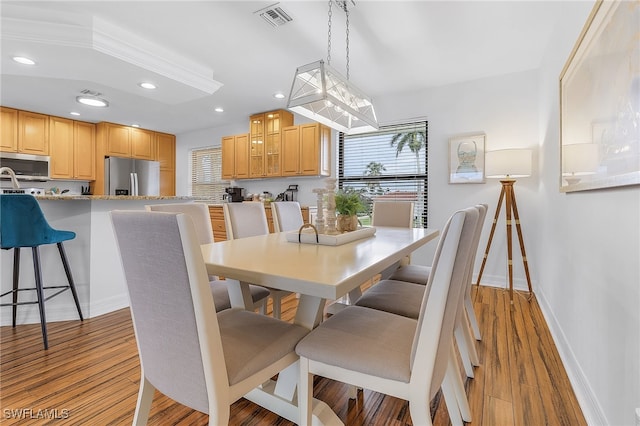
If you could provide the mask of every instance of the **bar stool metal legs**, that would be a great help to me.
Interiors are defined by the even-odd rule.
[[[65,250],[62,243],[57,243],[58,250],[61,258],[70,289],[72,293],[77,310],[81,321],[83,321],[83,316],[81,310],[78,296],[76,290],[74,282],[68,262]]]
[[[1,304],[0,306],[12,305],[12,326],[16,327],[17,305],[38,304],[43,339],[44,349],[48,349],[48,340],[44,302],[58,295],[67,290],[71,290],[76,307],[81,321],[83,321],[83,317],[75,285],[64,248],[63,243],[57,243],[59,253],[64,268],[68,283],[67,285],[49,286],[43,286],[42,277],[39,246],[32,247],[32,251],[35,282],[35,287],[20,289],[18,288],[20,263],[20,247],[14,247],[13,278],[13,290],[9,292],[3,293],[0,297],[12,293],[12,303]],[[18,302],[18,291],[36,291],[37,301]],[[61,289],[45,298],[44,289]]]

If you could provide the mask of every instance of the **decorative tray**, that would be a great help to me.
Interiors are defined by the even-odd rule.
[[[309,244],[329,245],[336,246],[348,243],[356,240],[366,238],[375,235],[376,229],[370,226],[360,227],[357,230],[336,235],[318,234],[315,228],[311,225],[305,225],[298,231],[294,231],[286,233],[286,237],[287,241],[291,242]]]

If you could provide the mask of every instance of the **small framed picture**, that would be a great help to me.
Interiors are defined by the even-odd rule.
[[[484,165],[485,161],[485,134],[471,134],[469,135],[456,136],[449,139],[449,183],[455,184],[460,183],[485,183]]]

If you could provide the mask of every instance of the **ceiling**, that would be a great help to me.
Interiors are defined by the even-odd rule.
[[[282,1],[277,5],[294,20],[275,28],[254,12],[272,5],[276,1],[28,1],[2,1],[1,5],[1,105],[71,118],[71,110],[81,113],[76,119],[93,122],[108,121],[125,124],[137,123],[142,127],[175,134],[241,122],[252,113],[286,107],[286,101],[273,98],[275,92],[288,94],[296,67],[327,57],[327,1]],[[350,80],[375,100],[385,96],[464,81],[538,68],[567,2],[556,1],[376,1],[358,0],[350,10]],[[331,66],[346,74],[345,13],[333,6]],[[84,89],[100,92],[110,103],[110,108],[100,109],[79,105],[74,99]],[[37,60],[35,66],[20,65],[10,59],[17,54]],[[153,82],[158,88],[151,92],[136,85],[142,81]],[[224,113],[215,112],[214,107],[224,107]]]

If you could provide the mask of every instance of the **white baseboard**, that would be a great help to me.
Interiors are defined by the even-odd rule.
[[[129,301],[126,294],[120,295],[92,303],[90,307],[87,303],[81,303],[81,308],[84,318],[91,318],[118,310],[129,306]],[[68,303],[45,304],[45,313],[47,323],[63,321],[75,320],[79,319],[75,305],[70,296]],[[40,323],[39,309],[36,303],[31,305],[21,305],[17,307],[16,321],[18,325],[25,324],[36,324]],[[12,323],[12,306],[3,306],[1,311],[0,322],[0,326],[10,326]]]
[[[483,274],[481,285],[487,286],[508,289],[508,279],[504,276],[489,275]],[[528,291],[528,285],[526,279],[522,278],[514,278],[513,283],[514,290],[523,291]],[[535,292],[536,287],[535,282],[531,282]],[[473,280],[474,285],[477,281],[477,276],[475,276]]]
[[[539,290],[535,292],[538,303],[544,316],[554,342],[558,350],[561,359],[567,373],[577,399],[586,421],[587,425],[604,425],[609,424],[595,394],[592,389],[573,352],[549,304],[542,291]]]
[[[92,318],[121,309],[128,307],[130,305],[128,297],[126,293],[105,299],[92,303],[90,312],[89,313],[89,318]]]

